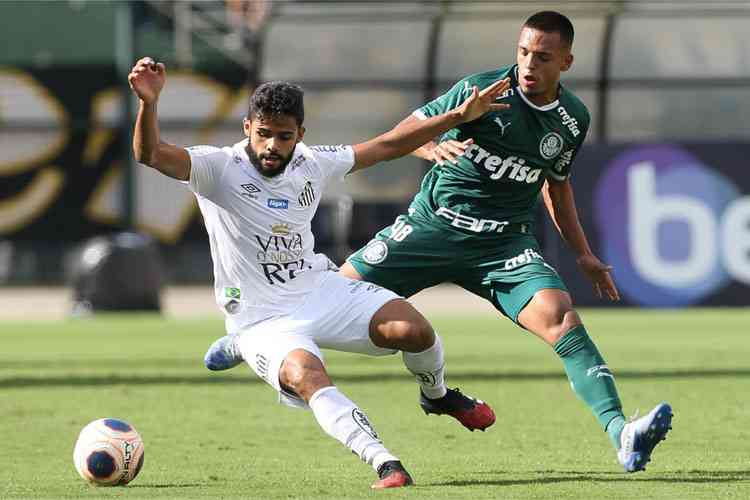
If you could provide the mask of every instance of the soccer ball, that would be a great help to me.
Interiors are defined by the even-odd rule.
[[[144,447],[141,437],[134,427],[125,421],[111,418],[94,420],[83,428],[75,445],[73,457],[76,470],[83,479],[94,485],[105,486],[125,485],[135,478],[143,465],[144,455]]]

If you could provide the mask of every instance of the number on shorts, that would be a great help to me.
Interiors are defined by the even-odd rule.
[[[405,222],[405,219],[399,216],[393,226],[392,226],[390,239],[399,242],[403,241],[408,235],[412,233],[413,227]]]

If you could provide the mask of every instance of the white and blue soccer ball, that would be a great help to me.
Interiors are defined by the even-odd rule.
[[[140,471],[144,461],[144,448],[142,438],[133,426],[123,420],[111,418],[102,418],[94,421],[85,426],[82,430],[75,445],[73,457],[76,470],[83,479],[92,484],[100,486],[114,486],[127,484],[135,478]]]

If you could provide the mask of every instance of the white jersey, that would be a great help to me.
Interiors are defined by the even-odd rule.
[[[298,143],[292,158],[283,173],[271,178],[262,176],[250,162],[245,148],[249,141],[245,140],[231,147],[195,146],[187,148],[192,164],[188,185],[197,198],[209,238],[214,271],[216,301],[225,314],[227,332],[232,333],[263,320],[290,313],[301,306],[305,297],[322,281],[325,271],[336,267],[324,254],[314,254],[314,239],[311,229],[311,221],[319,205],[323,190],[330,180],[342,178],[354,166],[354,153],[351,146],[312,146]]]

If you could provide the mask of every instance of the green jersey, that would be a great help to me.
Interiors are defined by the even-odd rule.
[[[457,107],[470,95],[473,86],[483,89],[500,79],[510,76],[511,86],[498,102],[510,104],[510,108],[486,114],[477,120],[463,124],[447,132],[442,138],[462,141],[471,138],[475,141],[458,160],[458,165],[448,163],[444,166],[434,165],[424,179],[411,207],[417,213],[426,216],[432,214],[454,227],[470,232],[500,235],[508,224],[532,224],[534,219],[534,208],[540,191],[547,176],[562,181],[568,178],[572,161],[584,141],[590,122],[590,116],[586,107],[576,96],[560,85],[557,100],[542,107],[534,105],[521,91],[517,79],[517,65],[511,65],[492,71],[472,75],[461,80],[446,93],[414,112],[418,118],[435,116]]]

